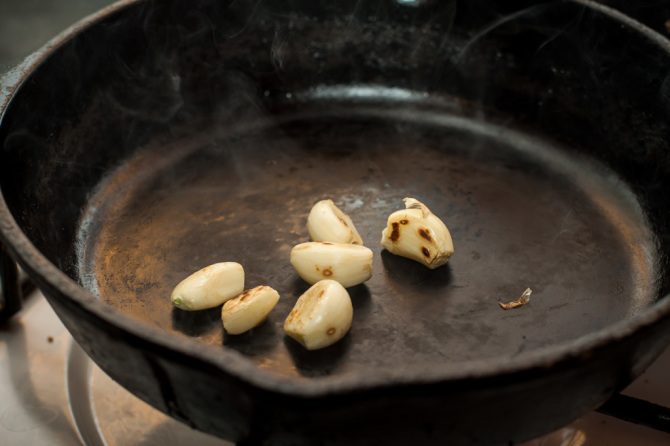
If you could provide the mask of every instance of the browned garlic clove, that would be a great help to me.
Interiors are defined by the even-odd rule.
[[[225,302],[222,308],[221,316],[224,328],[227,333],[235,335],[243,333],[261,324],[276,305],[280,297],[278,292],[269,286],[259,286],[252,289],[247,290],[236,297]]]
[[[359,245],[324,242],[309,242],[296,245],[292,250],[290,256],[290,261],[295,270],[302,279],[311,284],[324,279],[331,279],[340,283],[346,288],[359,284],[371,278],[372,274],[373,253],[369,248]]]
[[[307,230],[312,241],[322,241],[340,243],[348,243],[362,245],[363,242],[351,218],[337,207],[332,200],[328,199],[317,202],[310,211],[307,222]]]
[[[315,284],[300,296],[285,322],[284,327],[285,333],[309,350],[319,349],[332,345],[346,335],[351,326],[353,317],[353,306],[349,295],[345,288],[338,282],[333,280],[322,280]]]
[[[387,222],[387,226],[382,233],[381,245],[391,253],[417,261],[432,269],[436,268],[445,264],[454,252],[454,248],[451,236],[445,224],[423,204],[414,198],[405,198],[406,209],[397,211],[390,215]]]

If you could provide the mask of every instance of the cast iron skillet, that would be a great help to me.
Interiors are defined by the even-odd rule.
[[[143,400],[193,427],[244,444],[507,444],[550,432],[598,406],[640,374],[670,341],[668,190],[670,181],[668,77],[670,42],[621,14],[588,1],[518,2],[393,1],[174,1],[124,1],[73,27],[6,76],[0,136],[1,229],[4,245],[42,290],[72,335],[104,371]],[[330,197],[354,219],[366,244],[376,253],[372,280],[350,289],[355,312],[352,330],[339,344],[309,353],[282,334],[283,320],[306,286],[287,263],[291,246],[306,240],[305,218],[313,202]],[[270,284],[283,296],[265,324],[241,336],[224,335],[217,309],[192,314],[171,309],[169,291],[186,275],[211,263],[231,260],[245,266],[247,287]],[[387,217],[408,196],[420,199],[449,225],[457,250],[447,266],[432,271],[382,250],[378,242]],[[497,302],[515,300],[528,287],[534,290],[529,305],[505,312]]]

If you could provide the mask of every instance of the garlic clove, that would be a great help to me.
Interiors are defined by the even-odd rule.
[[[221,316],[224,328],[227,333],[235,335],[243,333],[261,324],[276,305],[280,297],[278,292],[269,286],[259,286],[252,289],[246,290],[241,294],[225,302],[222,308]]]
[[[372,277],[373,252],[369,248],[359,245],[324,242],[308,242],[296,245],[292,250],[290,256],[291,264],[300,277],[311,285],[321,280],[328,279],[334,280],[342,284],[345,288],[360,284]]]
[[[391,253],[417,261],[432,269],[436,268],[445,264],[454,252],[453,242],[450,234],[445,224],[427,208],[424,204],[413,198],[405,198],[406,209],[394,212],[389,216],[386,227],[382,233],[381,245]]]
[[[317,202],[310,211],[307,222],[307,230],[312,241],[322,241],[339,243],[364,244],[351,218],[337,207],[332,200],[328,199]]]
[[[349,295],[345,288],[338,282],[333,280],[321,280],[308,289],[298,300],[286,320],[284,326],[285,333],[309,350],[324,348],[333,344],[344,337],[351,327],[353,316],[353,306]]]
[[[235,262],[223,262],[208,266],[190,275],[176,286],[171,295],[171,300],[174,306],[181,309],[191,311],[213,308],[238,295],[244,290],[244,271],[242,266]]]

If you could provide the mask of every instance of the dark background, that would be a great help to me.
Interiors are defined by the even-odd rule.
[[[19,62],[22,57],[37,49],[59,33],[82,18],[114,2],[113,0],[0,0],[0,71]],[[652,28],[666,37],[670,37],[670,0],[603,0],[602,2],[618,9],[645,23]]]
[[[112,0],[0,0],[0,71],[10,65],[18,63],[22,57],[37,49],[59,33],[82,18],[112,3]]]

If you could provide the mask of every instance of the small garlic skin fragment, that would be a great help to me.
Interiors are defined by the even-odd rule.
[[[360,284],[371,278],[372,274],[373,252],[368,248],[361,245],[325,242],[309,242],[296,245],[292,250],[290,256],[291,264],[300,277],[310,284],[314,284],[321,280],[330,279],[337,281],[346,288]]]
[[[223,262],[208,266],[190,275],[176,286],[172,292],[171,299],[174,306],[181,309],[191,311],[213,308],[238,295],[244,290],[244,281],[245,277],[242,265],[235,262]]]
[[[407,209],[396,211],[390,215],[387,222],[387,226],[382,233],[381,245],[393,254],[405,257],[419,262],[431,269],[444,265],[454,252],[453,242],[446,225],[423,204],[414,198],[403,198]]]
[[[506,303],[498,302],[501,307],[506,310],[515,308],[529,303],[532,290],[528,287],[521,296],[517,300]]]
[[[332,200],[328,199],[317,202],[312,208],[307,220],[307,230],[312,241],[322,241],[340,243],[348,243],[362,245],[363,241],[350,217],[338,208]]]
[[[332,280],[321,280],[308,289],[298,300],[286,320],[284,326],[284,332],[308,350],[314,350],[330,346],[344,337],[351,327],[353,316],[353,308],[350,296],[346,290],[339,282]]]
[[[224,328],[227,333],[234,335],[243,333],[261,324],[276,305],[280,297],[278,292],[269,286],[259,286],[252,289],[247,290],[236,297],[225,302],[222,308],[221,316]]]

